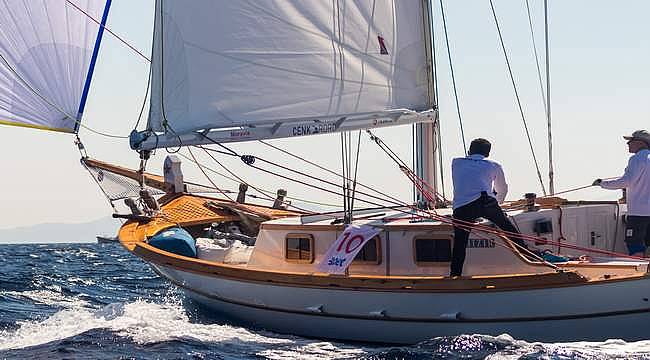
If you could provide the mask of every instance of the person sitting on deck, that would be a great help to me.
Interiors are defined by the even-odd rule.
[[[452,177],[454,190],[453,207],[453,219],[460,221],[455,223],[450,276],[461,276],[465,258],[469,233],[466,229],[464,222],[473,222],[480,217],[490,220],[498,227],[507,232],[519,234],[519,232],[510,221],[499,205],[505,198],[508,188],[502,167],[499,163],[486,159],[489,155],[491,148],[491,143],[487,140],[479,137],[471,142],[467,157],[452,159]],[[527,248],[522,239],[510,239],[522,247]]]

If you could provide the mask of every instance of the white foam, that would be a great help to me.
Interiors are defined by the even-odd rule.
[[[35,290],[18,292],[14,291],[8,291],[0,292],[0,294],[10,296],[16,298],[24,298],[29,299],[35,302],[51,306],[59,306],[67,308],[81,308],[89,305],[88,302],[78,297],[70,297],[61,293],[61,290],[59,286],[58,289],[49,290]],[[50,287],[56,287],[55,285]]]
[[[353,358],[374,353],[382,349],[361,347],[281,335],[268,332],[254,332],[244,328],[225,325],[192,323],[178,299],[170,299],[165,303],[159,304],[141,300],[126,304],[114,303],[94,310],[83,300],[66,297],[49,289],[24,292],[4,292],[3,294],[27,297],[35,301],[69,307],[41,321],[26,321],[18,323],[19,329],[8,331],[0,331],[0,350],[30,347],[64,339],[95,329],[105,329],[143,345],[181,339],[189,339],[208,344],[228,343],[229,349],[270,359],[284,359],[289,358],[312,359]],[[544,343],[531,343],[514,339],[507,334],[496,337],[477,335],[461,339],[463,346],[475,346],[480,340],[505,342],[513,345],[506,350],[490,355],[488,359],[516,359],[526,354],[542,352],[560,357],[564,355],[599,358],[606,357],[627,358],[650,354],[650,341],[626,342],[622,340],[610,340],[602,342]]]
[[[265,358],[281,360],[288,359],[332,359],[343,358],[347,359],[360,357],[368,354],[368,352],[360,348],[342,345],[338,345],[328,342],[321,342],[316,341],[305,344],[296,344],[290,348],[270,349],[266,349],[256,354]],[[303,339],[302,343],[308,341]],[[376,352],[378,349],[374,349]]]
[[[560,351],[564,352],[568,351],[577,352],[583,355],[600,356],[606,355],[607,356],[617,358],[628,358],[636,356],[639,357],[641,353],[646,355],[650,354],[650,340],[646,340],[633,342],[629,342],[619,339],[612,339],[602,342],[578,342],[566,343],[544,344],[548,348],[560,352]],[[639,329],[639,331],[644,331],[643,329]]]
[[[199,324],[190,322],[183,307],[176,300],[169,303],[157,304],[146,301],[136,301],[128,304],[114,303],[97,310],[81,308],[63,310],[42,321],[27,321],[18,323],[19,327],[16,331],[0,331],[0,350],[13,349],[39,345],[71,337],[95,329],[107,329],[116,333],[120,336],[130,338],[134,342],[143,345],[179,339],[192,339],[199,342],[212,343],[228,342],[230,346],[240,347],[242,353],[255,354],[274,359],[292,358],[325,359],[340,357],[351,357],[366,354],[363,350],[354,347],[264,332],[253,332],[241,327],[213,324]]]
[[[524,355],[531,353],[542,352],[561,358],[572,358],[576,357],[593,359],[608,358],[626,359],[635,358],[642,358],[646,359],[650,351],[650,340],[646,340],[634,342],[629,342],[619,339],[612,339],[601,342],[578,342],[556,343],[545,343],[537,342],[529,343],[523,340],[519,340],[513,339],[509,334],[504,334],[492,339],[511,343],[515,349],[508,349],[506,354],[499,352],[487,357],[490,359],[517,359]],[[489,341],[490,336],[478,335]]]

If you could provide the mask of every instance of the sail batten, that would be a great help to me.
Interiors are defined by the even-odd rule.
[[[421,26],[428,20],[421,0],[352,0],[343,2],[320,0],[243,0],[234,2],[225,0],[197,0],[187,3],[165,0],[157,0],[155,19],[151,103],[147,130],[159,133],[171,132],[170,139],[202,129],[215,130],[237,127],[256,134],[255,138],[278,137],[280,130],[317,119],[330,124],[342,118],[351,119],[365,116],[390,118],[397,113],[432,110],[429,91],[430,71],[427,42]],[[410,117],[412,121],[428,121],[428,116]]]
[[[89,88],[92,71],[91,65],[94,48],[99,48],[99,25],[88,17],[100,18],[103,12],[107,13],[110,0],[88,0],[78,1],[71,5],[65,0],[7,0],[0,5],[0,94],[0,124],[63,132],[76,132],[83,107],[84,87]],[[84,14],[74,7],[83,9]]]

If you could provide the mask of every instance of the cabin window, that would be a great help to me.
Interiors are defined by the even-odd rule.
[[[433,265],[441,263],[449,263],[451,260],[451,250],[452,242],[450,237],[441,237],[439,238],[414,238],[415,262],[419,265],[426,265],[431,264]]]
[[[314,259],[314,237],[310,234],[288,234],[285,241],[285,259],[290,262],[303,263],[312,263]]]
[[[381,260],[381,255],[380,240],[379,236],[375,236],[366,243],[355,257],[352,264],[380,264]]]

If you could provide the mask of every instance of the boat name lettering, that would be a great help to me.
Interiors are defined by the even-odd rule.
[[[467,247],[470,248],[495,248],[495,241],[491,239],[470,239],[469,238]]]
[[[319,123],[321,124],[308,125],[304,125],[294,126],[292,129],[292,136],[312,135],[322,133],[330,133],[336,131],[336,125],[333,123]]]

